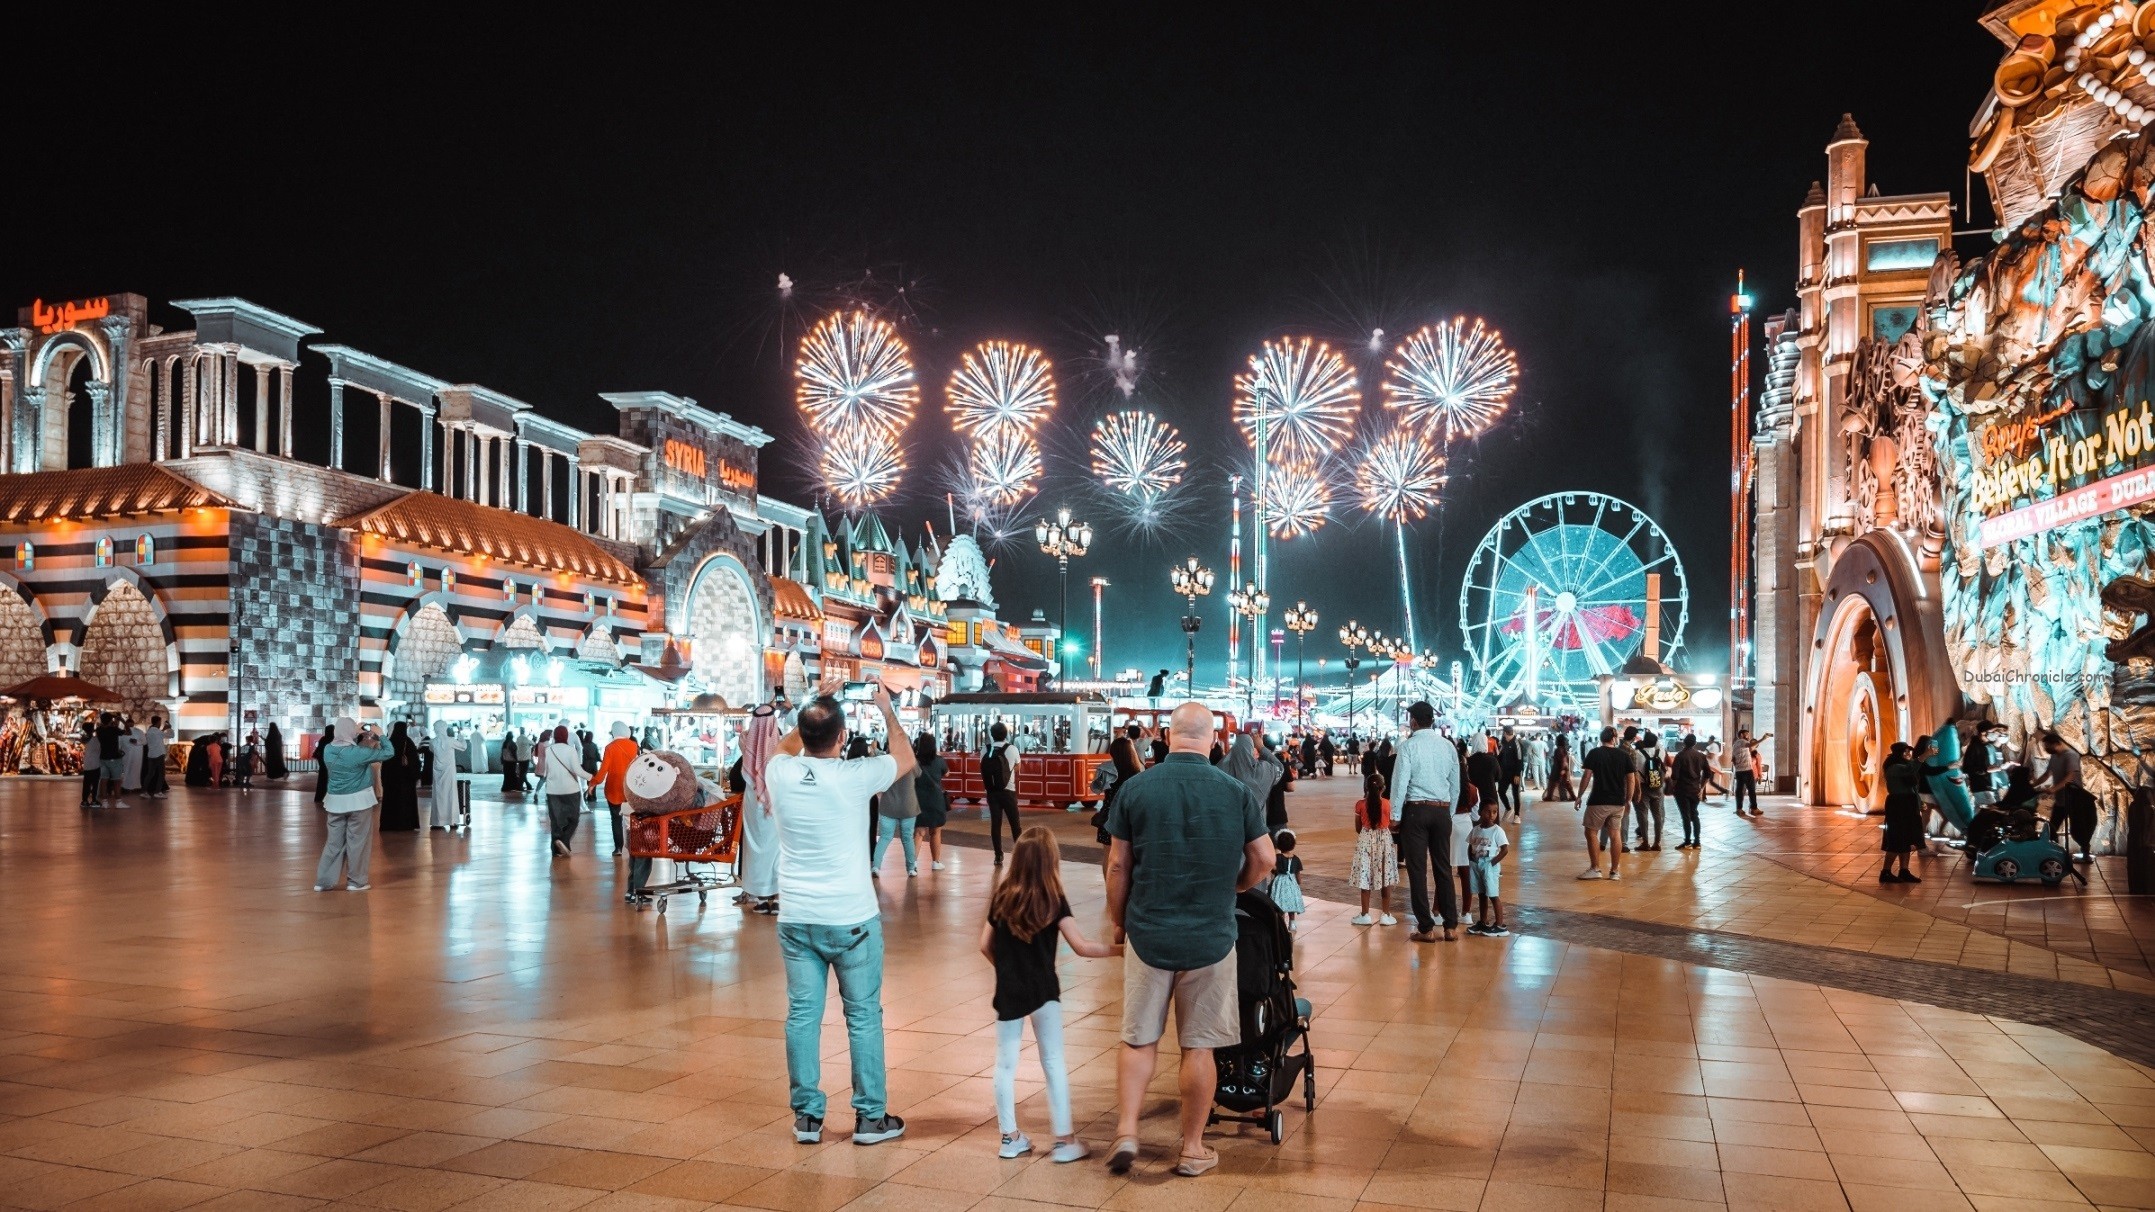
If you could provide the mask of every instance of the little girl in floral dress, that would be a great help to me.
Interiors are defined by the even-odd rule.
[[[1390,811],[1381,774],[1371,770],[1364,776],[1364,797],[1355,804],[1357,844],[1352,864],[1351,881],[1361,892],[1361,913],[1351,921],[1358,926],[1398,924],[1389,909],[1391,889],[1397,884],[1399,866],[1396,846],[1391,830]],[[1381,917],[1373,919],[1369,910],[1372,891],[1379,893]]]

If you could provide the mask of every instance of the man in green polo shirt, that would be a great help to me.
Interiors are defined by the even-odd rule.
[[[1118,1130],[1108,1169],[1125,1174],[1137,1159],[1139,1116],[1172,1003],[1178,1025],[1182,1142],[1175,1173],[1195,1177],[1216,1168],[1219,1157],[1202,1144],[1216,1079],[1213,1050],[1241,1042],[1237,991],[1235,897],[1269,873],[1276,859],[1261,805],[1245,785],[1210,765],[1207,757],[1215,739],[1212,712],[1201,703],[1187,702],[1173,710],[1167,729],[1167,759],[1130,779],[1117,793],[1105,826],[1113,841],[1107,878],[1109,911],[1117,943],[1126,941],[1121,1052],[1118,1067]]]

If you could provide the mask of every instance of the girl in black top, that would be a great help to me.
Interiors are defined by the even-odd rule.
[[[1025,1018],[1030,1017],[1044,1074],[1052,1126],[1058,1140],[1051,1155],[1056,1163],[1074,1162],[1087,1156],[1088,1149],[1073,1133],[1063,1051],[1059,980],[1056,973],[1057,942],[1065,939],[1076,954],[1094,959],[1122,955],[1121,944],[1094,943],[1085,937],[1072,918],[1059,876],[1060,856],[1054,833],[1038,825],[1026,828],[1016,840],[1006,872],[994,891],[979,948],[995,967],[996,983],[993,1004],[998,1020],[994,1086],[1001,1139],[1000,1158],[1020,1158],[1031,1151],[1031,1142],[1019,1131],[1015,1111],[1015,1079]]]

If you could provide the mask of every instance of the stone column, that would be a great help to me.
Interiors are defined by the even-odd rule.
[[[519,435],[510,438],[510,459],[513,470],[514,492],[514,508],[520,512],[527,512],[528,492],[528,459],[524,440]]]
[[[183,389],[176,406],[180,422],[178,440],[178,458],[192,457],[197,421],[196,411],[199,387],[199,357],[189,356],[182,367]]]
[[[511,465],[510,458],[512,440],[507,434],[495,438],[495,449],[498,466],[498,483],[496,505],[501,508],[510,508],[512,499]]]
[[[553,482],[551,470],[552,451],[544,447],[540,447],[542,484],[542,514],[548,520],[555,520]]]
[[[112,384],[92,380],[85,385],[90,403],[92,420],[90,461],[92,467],[107,467],[117,465],[111,454],[115,445],[115,426],[111,408]]]
[[[581,510],[582,496],[581,475],[578,456],[572,454],[565,456],[567,464],[567,482],[568,494],[566,524],[573,528],[581,529]]]
[[[226,445],[237,445],[239,440],[237,415],[237,392],[239,365],[237,348],[228,348],[223,356],[224,364],[221,370],[223,409],[222,437]]]
[[[461,454],[462,474],[458,494],[462,499],[476,501],[477,469],[475,435],[468,427],[460,427],[457,431],[461,436]]]
[[[378,478],[384,482],[392,482],[391,451],[391,439],[393,420],[393,401],[389,395],[377,393],[379,405]]]
[[[343,393],[346,383],[341,378],[331,377],[329,381],[329,409],[330,441],[329,468],[342,470],[344,465],[344,424]]]
[[[162,461],[171,457],[172,418],[174,406],[174,366],[172,357],[164,357],[153,363],[152,380],[153,414],[152,461]]]
[[[131,325],[124,317],[108,316],[97,325],[105,338],[112,378],[102,406],[106,419],[106,439],[94,453],[97,466],[118,466],[126,461],[127,413],[132,382],[133,352],[130,348]]]
[[[294,366],[282,363],[278,368],[279,432],[279,454],[286,458],[292,457],[293,403],[293,380]]]
[[[255,381],[254,447],[258,453],[268,453],[268,425],[270,406],[270,367],[266,362],[254,365]]]
[[[477,478],[475,482],[473,500],[480,504],[489,504],[491,496],[490,490],[491,470],[491,438],[478,434],[474,430],[478,448],[476,460],[477,466]]]
[[[421,444],[421,476],[420,489],[433,490],[435,486],[434,432],[436,425],[436,410],[432,408],[422,408]]]

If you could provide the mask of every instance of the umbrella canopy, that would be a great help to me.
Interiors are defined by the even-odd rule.
[[[78,677],[46,674],[1,690],[0,697],[22,700],[52,700],[79,699],[95,702],[121,702],[123,697],[108,689]]]

